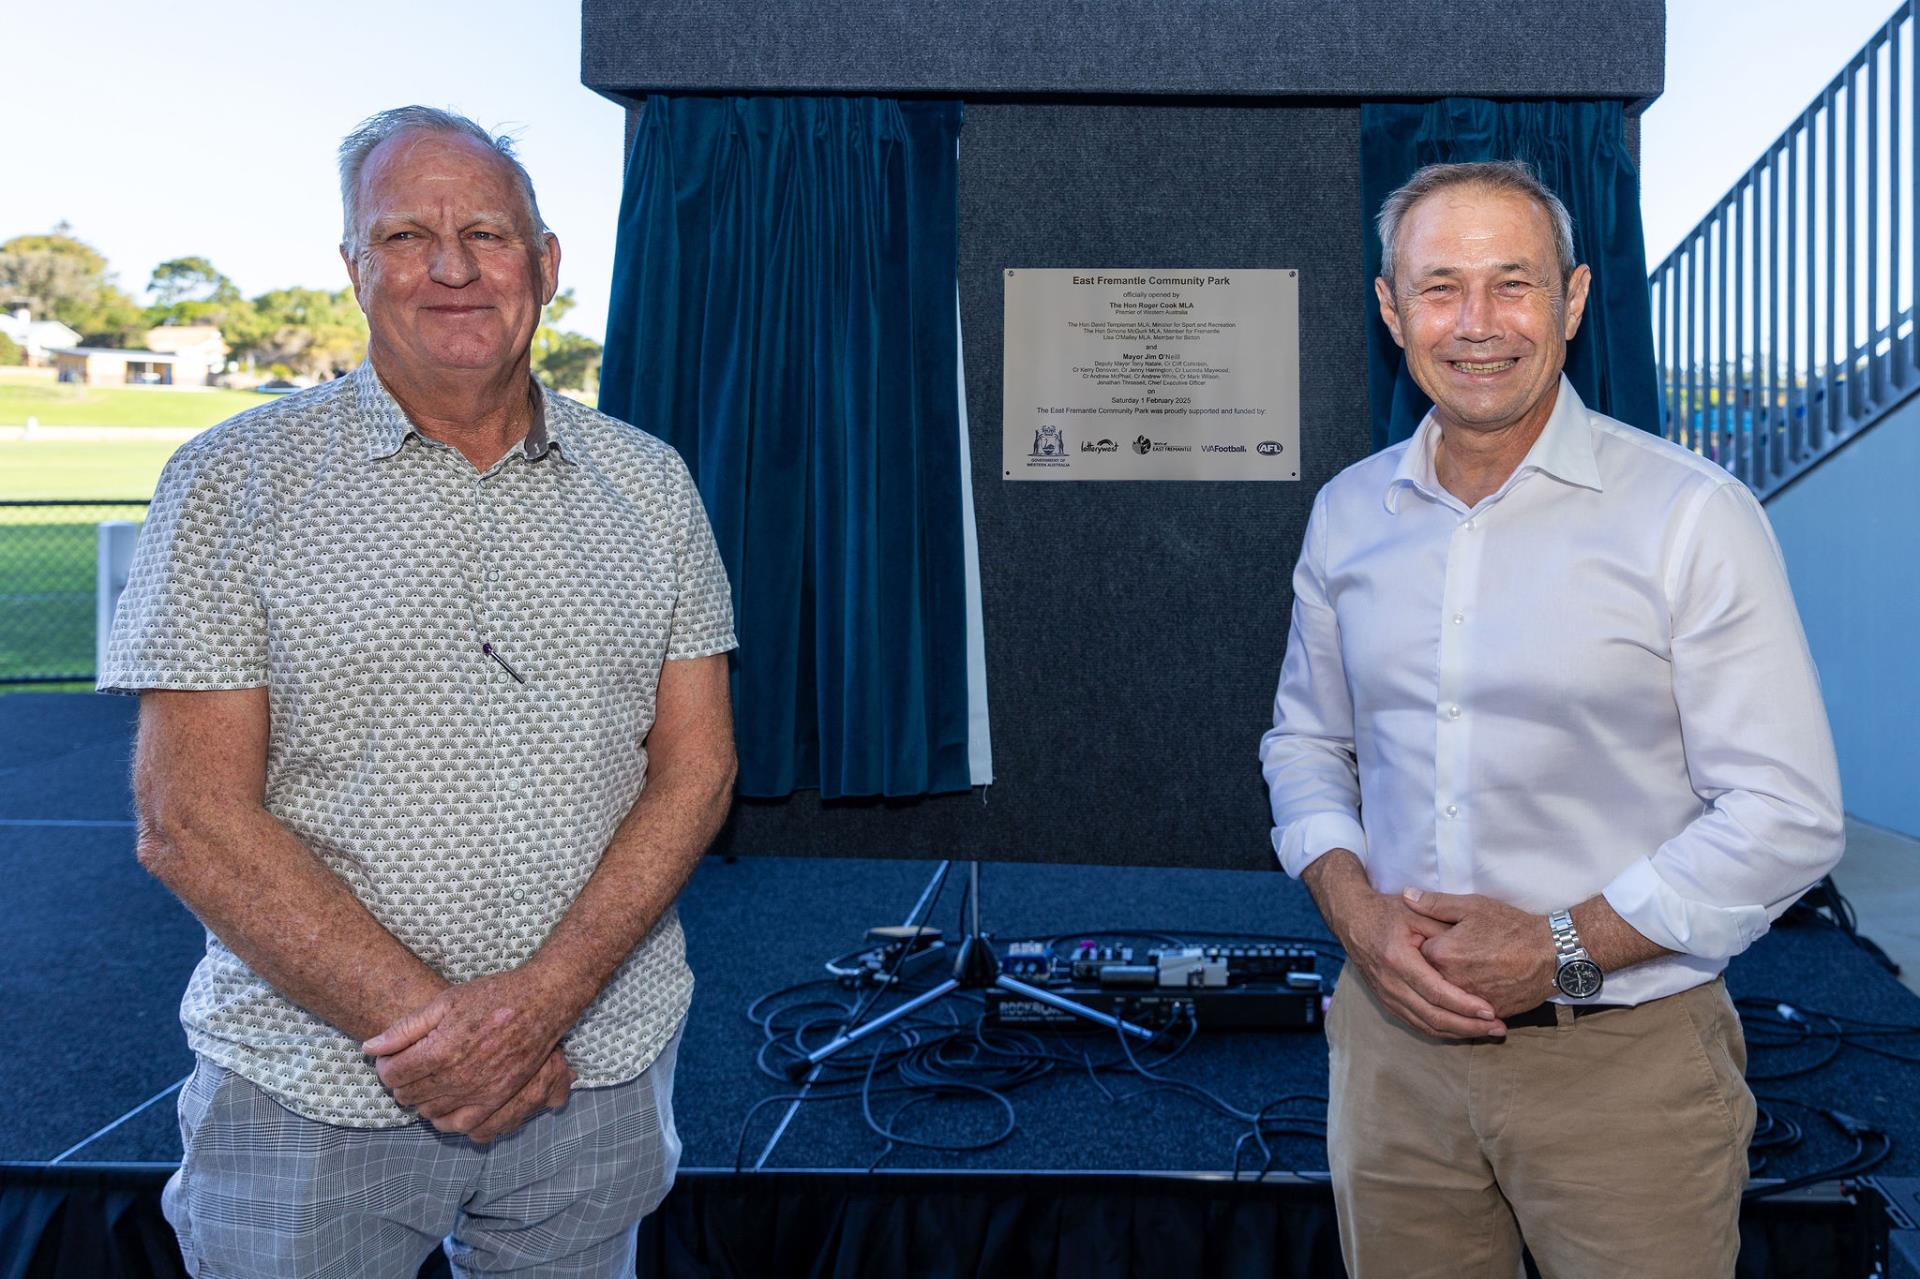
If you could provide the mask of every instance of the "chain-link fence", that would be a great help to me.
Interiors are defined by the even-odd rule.
[[[90,681],[95,677],[97,526],[103,521],[143,521],[147,501],[66,500],[62,501],[0,501],[0,687]]]

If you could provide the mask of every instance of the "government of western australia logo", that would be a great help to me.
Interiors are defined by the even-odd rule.
[[[1068,448],[1063,429],[1059,426],[1042,424],[1036,428],[1031,452],[1027,463],[1028,467],[1041,466],[1061,467],[1072,465],[1068,456]]]

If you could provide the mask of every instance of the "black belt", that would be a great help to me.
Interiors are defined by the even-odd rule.
[[[1557,1008],[1561,1005],[1548,1001],[1527,1010],[1501,1019],[1508,1028],[1549,1028],[1558,1025]],[[1631,1006],[1616,1004],[1576,1004],[1569,1006],[1574,1018],[1610,1011]]]

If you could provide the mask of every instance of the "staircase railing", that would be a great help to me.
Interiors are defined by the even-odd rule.
[[[1650,275],[1666,437],[1718,461],[1763,497],[1780,488],[1920,388],[1920,331],[1914,324],[1915,285],[1920,279],[1920,240],[1914,220],[1920,205],[1920,94],[1915,94],[1914,2],[1907,0]]]

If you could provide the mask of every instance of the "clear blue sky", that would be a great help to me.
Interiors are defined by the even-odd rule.
[[[338,194],[331,168],[337,140],[355,121],[378,109],[413,101],[453,108],[518,137],[548,220],[563,240],[562,280],[580,299],[569,326],[602,336],[621,177],[622,111],[579,85],[579,7],[572,3],[331,0],[316,6],[111,1],[81,6],[11,4],[0,18],[10,124],[0,155],[0,238],[47,229],[61,218],[108,256],[124,285],[138,297],[157,262],[189,254],[208,257],[250,295],[276,286],[340,287]],[[1895,0],[1669,0],[1667,91],[1643,120],[1643,188],[1649,256],[1656,263],[1893,10]]]
[[[7,137],[0,147],[0,238],[45,230],[62,218],[110,259],[122,285],[140,299],[153,266],[174,256],[205,255],[249,296],[278,286],[344,287],[335,150],[343,133],[373,111],[413,102],[459,110],[491,128],[516,135],[545,216],[562,241],[562,287],[573,286],[580,304],[567,326],[602,337],[621,179],[623,111],[580,85],[579,5],[566,2],[328,0],[312,5],[107,0],[78,6],[42,2],[0,5],[0,59],[7,65]]]

